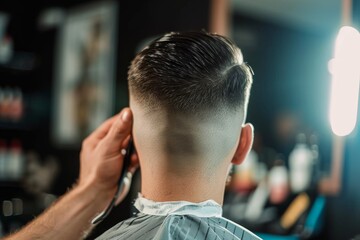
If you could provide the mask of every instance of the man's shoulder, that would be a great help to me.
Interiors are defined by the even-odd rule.
[[[226,218],[222,217],[221,220],[223,222],[222,224],[223,226],[225,222],[225,227],[228,231],[232,231],[235,236],[240,237],[240,239],[245,240],[261,240],[261,238],[253,233],[249,230],[242,226]],[[224,239],[226,239],[225,237]]]
[[[253,240],[258,240],[262,239],[247,229],[236,223],[228,219],[221,217],[198,217],[190,215],[183,218],[184,222],[191,220],[189,226],[187,233],[188,235],[183,238],[179,239],[188,239],[187,236],[193,236],[189,239],[205,239],[203,240],[212,239],[230,239]],[[182,230],[180,226],[176,231],[183,232],[183,228]],[[184,226],[187,224],[181,224]]]
[[[105,239],[109,240],[112,239],[142,239],[141,237],[146,235],[149,236],[153,234],[157,230],[157,226],[161,225],[166,217],[164,216],[158,216],[142,214],[139,214],[135,216],[121,222],[112,227],[96,239],[102,240]],[[145,239],[151,239],[150,237]]]
[[[142,240],[143,239],[166,240],[179,239],[199,240],[214,239],[218,238],[223,239],[233,239],[256,240],[261,239],[245,228],[227,219],[218,217],[200,217],[193,215],[176,215],[160,216],[142,214],[119,223],[100,236],[99,239],[125,239],[129,240],[136,239]]]

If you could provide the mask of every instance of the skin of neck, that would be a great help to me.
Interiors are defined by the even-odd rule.
[[[229,115],[221,114],[214,116],[201,117],[197,116],[185,116],[159,109],[155,111],[144,108],[135,98],[130,97],[130,107],[134,115],[133,137],[140,163],[141,173],[141,192],[144,197],[157,202],[177,201],[201,202],[211,199],[222,205],[227,176],[240,140],[241,129],[244,119],[243,115],[240,111]]]

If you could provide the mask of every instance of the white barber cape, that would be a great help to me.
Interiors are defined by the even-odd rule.
[[[144,198],[140,196],[133,205],[138,209],[139,213],[135,216],[118,224],[111,228],[99,237],[100,240],[104,239],[109,240],[121,239],[132,240],[185,240],[213,240],[218,239],[251,240],[258,240],[260,238],[248,230],[233,222],[222,217],[222,210],[221,206],[212,200],[199,203],[193,203],[184,201],[170,202],[155,202]]]

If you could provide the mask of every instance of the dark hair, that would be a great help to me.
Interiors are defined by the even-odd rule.
[[[234,110],[246,107],[252,82],[252,71],[246,63],[243,63],[243,58],[240,50],[232,41],[225,37],[215,34],[203,32],[183,32],[185,33],[172,32],[157,39],[139,53],[132,62],[128,74],[129,86],[130,90],[137,100],[152,107],[161,106],[179,112],[201,112],[210,109],[223,108]]]

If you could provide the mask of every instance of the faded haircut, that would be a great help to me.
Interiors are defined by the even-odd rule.
[[[214,112],[220,109],[234,111],[241,109],[246,111],[252,80],[252,70],[243,60],[241,50],[229,39],[220,35],[203,32],[171,32],[155,40],[140,52],[131,63],[128,74],[129,88],[133,96],[142,104],[154,109],[159,107],[180,113]]]

